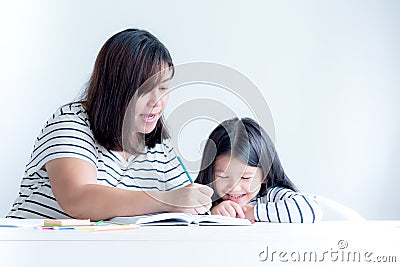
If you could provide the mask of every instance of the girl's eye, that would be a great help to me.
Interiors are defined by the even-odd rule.
[[[215,175],[219,178],[230,178],[228,176],[220,175]]]
[[[160,87],[160,90],[164,91],[168,90],[168,87]]]
[[[248,180],[252,179],[254,177],[241,177],[241,179]]]

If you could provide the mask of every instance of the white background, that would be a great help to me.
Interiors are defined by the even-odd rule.
[[[197,61],[206,61],[224,64],[244,74],[259,87],[269,105],[274,119],[278,152],[287,173],[300,189],[331,198],[352,208],[368,219],[400,219],[397,190],[400,185],[399,151],[400,147],[400,108],[396,102],[400,99],[400,17],[400,0],[270,1],[179,1],[15,1],[1,1],[0,12],[0,89],[1,155],[0,217],[6,215],[18,192],[18,187],[36,136],[50,115],[61,105],[77,98],[88,80],[97,54],[102,44],[116,32],[131,27],[147,29],[159,38],[169,49],[175,64]],[[198,140],[182,137],[181,146],[197,154],[199,141],[209,132],[197,130],[195,125],[185,128],[186,134],[195,136]],[[170,110],[184,100],[171,96]],[[197,90],[192,90],[192,97],[197,97]],[[247,115],[245,111],[240,110],[237,115]]]

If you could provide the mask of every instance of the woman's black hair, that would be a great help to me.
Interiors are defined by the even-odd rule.
[[[127,29],[116,34],[109,38],[100,50],[95,63],[94,69],[83,97],[82,102],[88,114],[91,129],[97,142],[106,148],[111,150],[120,151],[124,150],[123,141],[123,127],[125,114],[129,104],[132,99],[148,92],[142,85],[152,77],[164,69],[169,67],[172,71],[171,76],[173,75],[173,63],[168,50],[157,38],[145,30],[133,29]],[[160,118],[155,129],[150,133],[141,136],[146,147],[154,147],[156,143],[160,143],[162,139],[169,137],[169,134],[164,124],[163,118]],[[153,80],[153,85],[160,81]],[[134,147],[133,152],[139,152]]]
[[[195,182],[202,184],[209,185],[215,190],[214,181],[215,177],[214,168],[215,162],[218,157],[224,155],[229,155],[240,160],[246,164],[255,167],[261,167],[263,175],[262,184],[258,196],[265,196],[268,188],[277,186],[287,188],[297,192],[296,186],[290,180],[285,173],[278,156],[274,145],[271,139],[264,129],[256,122],[252,119],[248,118],[233,118],[223,122],[214,129],[210,135],[205,146],[202,159],[200,171]],[[221,201],[218,196],[214,193],[213,200],[213,205],[217,204]]]

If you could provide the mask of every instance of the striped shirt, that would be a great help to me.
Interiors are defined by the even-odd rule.
[[[36,140],[29,162],[26,166],[23,178],[21,182],[19,195],[15,201],[7,217],[12,218],[71,218],[60,206],[53,193],[47,172],[42,168],[48,161],[59,158],[77,158],[87,161],[97,169],[97,182],[102,185],[133,190],[145,190],[168,191],[184,186],[191,183],[180,166],[173,149],[170,145],[170,140],[165,140],[151,149],[147,148],[146,153],[131,156],[127,162],[118,152],[109,150],[98,144],[94,138],[89,123],[87,114],[81,103],[73,103],[59,108],[46,123]]]
[[[322,220],[322,211],[316,200],[316,197],[312,195],[296,192],[290,189],[279,187],[272,187],[267,190],[267,195],[253,199],[249,204],[255,206],[254,211],[254,216],[257,221],[284,223],[313,223]]]

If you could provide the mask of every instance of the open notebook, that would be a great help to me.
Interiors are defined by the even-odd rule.
[[[155,225],[188,225],[192,224],[197,225],[223,225],[227,226],[242,225],[251,225],[250,221],[246,219],[227,217],[228,216],[212,215],[195,215],[187,213],[155,213],[141,216],[123,217],[114,217],[108,221],[115,223],[132,224],[138,224],[143,226],[150,225],[154,226]]]

